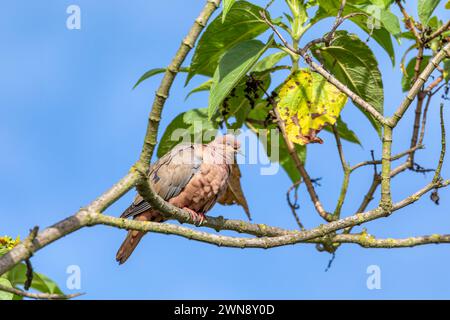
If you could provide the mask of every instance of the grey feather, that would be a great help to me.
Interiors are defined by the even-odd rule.
[[[169,152],[158,160],[151,166],[149,174],[149,181],[154,191],[162,198],[167,201],[181,193],[181,192],[200,168],[202,162],[201,153],[195,152],[204,146],[200,144],[191,144],[181,143],[176,146]],[[132,217],[150,209],[151,207],[141,196],[137,195],[132,205],[122,213],[121,217],[124,218]]]

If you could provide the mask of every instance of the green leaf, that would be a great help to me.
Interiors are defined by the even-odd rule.
[[[442,26],[442,21],[439,20],[437,16],[433,16],[430,20],[429,18],[428,26],[432,28],[432,30],[436,30],[437,29],[441,26]]]
[[[250,70],[261,56],[268,48],[272,44],[273,38],[271,37],[265,46],[260,40],[248,40],[240,43],[233,47],[222,57],[214,74],[213,81],[210,92],[208,111],[209,118],[212,118],[216,113],[220,105],[223,101],[230,93],[231,91]]]
[[[355,35],[344,31],[337,31],[334,40],[329,47],[319,47],[320,51],[320,55],[326,68],[340,81],[374,107],[379,112],[383,114],[384,97],[382,80],[377,61],[374,55],[368,46]],[[369,119],[372,124],[379,134],[381,134],[381,128],[377,121],[366,112],[360,109]],[[319,58],[319,55],[313,50],[314,57]]]
[[[395,53],[392,42],[391,36],[388,30],[382,25],[376,28],[369,28],[368,18],[364,16],[356,16],[349,19],[354,23],[360,28],[364,31],[380,45],[384,49],[391,59],[392,65],[395,65]],[[330,1],[321,0],[319,5],[321,5],[312,20],[313,24],[325,18],[332,17],[336,16],[338,12],[341,2],[336,0]],[[355,7],[347,3],[344,12],[345,15],[350,13],[361,12],[366,12],[360,8]]]
[[[49,278],[42,274],[34,272],[33,275],[33,280],[31,286],[34,289],[43,293],[58,294],[63,294],[63,293],[55,282]],[[26,275],[27,269],[25,264],[22,263],[17,265],[7,273],[7,278],[11,283],[14,286],[24,285],[27,279]]]
[[[355,7],[368,14],[372,17],[377,21],[381,22],[381,23],[389,33],[395,36],[401,33],[400,23],[397,16],[388,10],[385,10],[376,5],[355,5]],[[375,26],[374,25],[375,29],[380,26]]]
[[[198,92],[211,90],[210,89],[212,85],[213,81],[212,79],[208,79],[208,80],[204,82],[197,87],[190,91],[186,97],[185,100],[187,100],[192,94]]]
[[[378,6],[379,7],[384,9],[388,9],[395,0],[370,0],[371,3]]]
[[[260,17],[259,11],[263,9],[246,1],[237,1],[231,8],[227,14],[226,20],[222,24],[222,15],[220,15],[213,21],[208,26],[199,41],[194,53],[186,83],[196,74],[201,74],[209,76],[213,76],[220,59],[224,53],[237,44],[243,41],[253,39],[261,34],[269,28]]]
[[[0,300],[13,300],[15,294],[7,292],[3,291],[0,290]],[[10,288],[14,288],[13,287],[11,283],[8,279],[1,277],[0,278],[0,285]]]
[[[416,39],[412,32],[410,31],[406,31],[401,33],[398,35],[398,38],[402,38],[410,40],[416,40]]]
[[[415,74],[414,70],[416,62],[416,58],[414,56],[408,63],[406,67],[406,74],[403,75],[402,82],[402,88],[404,92],[408,91],[411,88],[413,79]],[[419,72],[419,73],[422,72],[428,63],[430,59],[430,56],[423,56],[423,58],[420,65]]]
[[[158,146],[157,155],[158,157],[162,157],[176,145],[181,142],[187,141],[183,139],[190,139],[189,142],[210,142],[214,137],[214,135],[217,131],[218,126],[216,122],[208,120],[207,108],[201,108],[199,109],[193,109],[182,113],[173,119],[166,129],[162,137]]]
[[[287,53],[283,51],[279,51],[279,52],[274,53],[260,60],[255,66],[252,71],[255,72],[263,72],[274,67],[280,60],[287,56]]]
[[[133,87],[132,89],[134,89],[142,82],[155,75],[160,74],[166,72],[167,68],[153,68],[155,69],[151,69],[142,75]],[[180,68],[179,72],[189,72],[189,68]]]
[[[423,25],[428,26],[428,22],[433,12],[437,6],[439,4],[440,0],[418,0],[418,15],[420,20]]]
[[[340,138],[359,145],[362,145],[359,139],[355,133],[350,129],[349,129],[347,124],[342,120],[342,117],[339,117],[336,123],[336,127],[339,134]],[[327,131],[332,133],[333,131],[331,127],[332,126],[326,126],[324,129]]]
[[[350,19],[350,20],[357,25],[379,44],[386,52],[389,56],[394,67],[395,63],[395,53],[392,41],[391,35],[387,29],[383,27],[378,28],[371,30],[367,25],[367,21],[366,17],[362,16],[356,16]]]
[[[222,23],[226,21],[225,20],[227,14],[235,2],[237,0],[223,0],[223,4],[222,19]]]

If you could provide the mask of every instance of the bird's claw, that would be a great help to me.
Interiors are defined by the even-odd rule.
[[[206,219],[205,215],[202,213],[198,213],[191,209],[187,208],[182,208],[185,210],[189,213],[190,217],[194,222],[195,225],[197,226],[201,226]]]

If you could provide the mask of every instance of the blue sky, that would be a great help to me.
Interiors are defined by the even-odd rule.
[[[138,156],[145,130],[147,115],[160,77],[150,79],[132,92],[131,86],[148,69],[167,65],[205,1],[170,0],[96,1],[32,1],[17,0],[0,2],[0,38],[3,44],[0,57],[0,234],[25,236],[34,224],[43,228],[68,216],[93,199],[125,174]],[[38,252],[32,260],[36,269],[56,280],[66,292],[72,293],[65,287],[67,266],[78,265],[82,272],[81,289],[89,299],[208,299],[255,298],[314,299],[347,298],[366,299],[399,298],[450,298],[450,280],[448,269],[450,258],[448,245],[434,245],[409,249],[364,249],[354,245],[345,245],[339,249],[331,270],[324,272],[331,255],[319,252],[311,245],[298,245],[266,250],[221,248],[172,236],[148,234],[126,264],[119,267],[113,258],[126,232],[108,227],[98,226],[76,232]],[[282,170],[275,176],[260,176],[258,165],[244,165],[242,183],[255,221],[288,228],[297,227],[286,203],[285,192],[292,183]],[[368,232],[381,237],[403,237],[434,233],[448,233],[450,228],[450,203],[448,190],[441,190],[441,206],[434,205],[426,196],[419,202],[385,219],[367,224]],[[307,169],[312,177],[323,177],[317,191],[326,209],[334,208],[341,183],[342,175],[333,136],[323,131],[324,145],[311,145],[308,149]],[[363,142],[363,147],[343,142],[347,158],[352,164],[369,158],[371,148],[380,157],[379,139],[364,116],[349,102],[342,116]],[[387,54],[371,39],[368,43],[378,58],[384,81],[386,114],[391,114],[402,100],[399,60],[408,43],[396,48],[397,62],[393,68]],[[184,88],[185,74],[177,78],[163,113],[162,130],[180,111],[207,106],[207,93],[199,93],[184,101],[186,94],[205,79],[197,76]],[[438,109],[440,98],[436,97],[431,106],[425,144],[428,150],[418,153],[417,159],[424,167],[434,167],[437,162],[440,135]],[[354,213],[371,182],[372,168],[367,167],[352,176],[348,199],[342,208],[345,215]],[[399,200],[417,190],[431,179],[431,175],[407,173],[393,181],[393,200]],[[410,110],[394,134],[394,153],[409,147],[412,115]],[[322,223],[312,207],[305,189],[300,190],[301,219],[308,228]],[[75,3],[81,7],[81,30],[67,30],[66,25],[66,7]],[[381,290],[369,290],[366,285],[367,267],[375,264],[381,269]],[[241,208],[216,206],[210,214],[240,219],[246,219]],[[115,217],[129,204],[135,193],[131,192],[106,211]],[[327,19],[307,33],[304,42],[323,34],[333,22]],[[275,1],[273,17],[286,10],[282,1]],[[344,26],[366,39],[366,35],[347,22]],[[280,72],[273,80],[279,83],[288,74]],[[449,13],[441,8],[441,18],[449,19]],[[444,165],[443,176],[448,175],[448,165]],[[410,1],[408,6],[415,12],[414,3]]]

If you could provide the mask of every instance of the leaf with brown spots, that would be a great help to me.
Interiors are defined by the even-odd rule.
[[[241,173],[238,164],[234,163],[231,167],[231,172],[230,177],[227,184],[227,188],[225,192],[221,196],[218,200],[219,203],[223,205],[232,205],[236,204],[242,206],[249,220],[252,221],[249,209],[248,204],[243,193],[240,181]]]
[[[302,69],[290,75],[280,89],[277,107],[282,119],[285,123],[287,135],[292,142],[302,145],[310,143],[322,143],[323,141],[317,135],[325,126],[334,124],[339,116],[342,109],[347,101],[347,96],[334,86],[326,81],[322,76],[312,72],[308,69]]]

